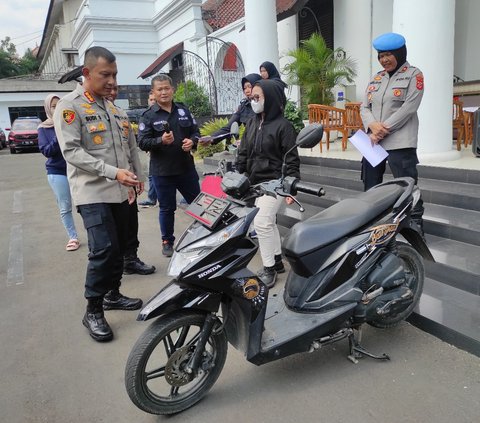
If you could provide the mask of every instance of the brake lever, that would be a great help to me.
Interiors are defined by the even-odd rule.
[[[303,206],[295,197],[290,194],[284,192],[282,188],[278,188],[280,189],[276,190],[276,194],[282,197],[287,198],[291,198],[299,207],[299,211],[303,213],[304,211],[305,213],[305,209]]]

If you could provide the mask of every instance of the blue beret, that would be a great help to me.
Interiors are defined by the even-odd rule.
[[[402,35],[395,33],[386,33],[379,36],[373,40],[373,47],[378,51],[389,51],[398,49],[404,46],[406,42],[404,37]]]

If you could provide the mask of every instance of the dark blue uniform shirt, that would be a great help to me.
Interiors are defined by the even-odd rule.
[[[186,106],[181,103],[173,103],[171,114],[162,108],[157,104],[155,104],[144,112],[140,120],[138,136],[138,142],[139,146],[142,150],[150,152],[150,175],[157,176],[167,176],[180,175],[189,172],[194,166],[193,155],[189,152],[182,151],[182,143],[185,138],[191,139],[196,145],[200,136],[198,127],[194,118]],[[161,138],[166,129],[173,131],[174,137],[174,142],[169,145],[163,145]]]

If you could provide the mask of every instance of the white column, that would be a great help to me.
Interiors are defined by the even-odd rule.
[[[287,56],[288,52],[294,50],[298,47],[298,35],[297,14],[278,22],[278,40],[280,57],[279,61],[281,66],[278,68],[283,80],[282,69],[293,60],[293,58]],[[300,99],[300,87],[295,85],[289,85],[287,93],[288,98],[296,103],[298,103]]]
[[[403,35],[406,39],[407,53],[407,59],[410,64],[421,69],[425,78],[425,93],[418,113],[420,122],[418,150],[419,158],[421,163],[454,160],[460,158],[460,153],[453,149],[452,138],[452,109],[453,87],[454,45],[455,0],[394,0],[392,30]]]
[[[277,32],[276,9],[276,0],[244,0],[245,16],[246,48],[246,73],[259,72],[259,67],[262,62],[267,61],[273,62],[278,69],[279,67],[278,37]]]

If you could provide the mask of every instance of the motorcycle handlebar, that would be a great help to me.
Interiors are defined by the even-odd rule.
[[[297,180],[293,185],[293,188],[294,192],[301,192],[307,194],[313,195],[319,197],[324,196],[325,192],[324,188],[319,186],[319,185],[301,181]]]

